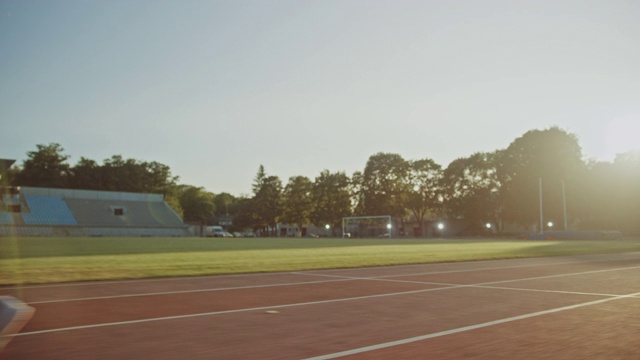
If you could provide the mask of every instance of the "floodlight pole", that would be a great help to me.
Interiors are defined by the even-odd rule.
[[[543,234],[544,232],[543,212],[543,208],[542,191],[542,179],[543,178],[539,177],[539,201],[540,221],[540,233]]]
[[[562,185],[563,205],[564,224],[564,228],[565,232],[568,228],[567,221],[567,212],[566,199],[565,184],[564,180],[561,181]]]

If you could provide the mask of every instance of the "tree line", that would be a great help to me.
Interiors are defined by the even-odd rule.
[[[67,162],[68,158],[60,144],[37,145],[37,150],[29,152],[21,167],[14,167],[2,181],[9,185],[119,191],[163,194],[166,200],[188,223],[210,224],[217,217],[232,217],[234,229],[274,229],[279,222],[301,227],[310,223],[320,227],[328,224],[339,229],[343,216],[390,215],[405,222],[417,223],[421,235],[425,234],[425,221],[439,219],[465,219],[468,234],[481,233],[488,222],[501,233],[507,224],[518,225],[523,231],[532,230],[539,221],[539,192],[541,188],[545,221],[552,221],[559,225],[566,220],[572,229],[613,229],[637,233],[640,220],[640,154],[636,152],[621,154],[612,162],[585,160],[577,137],[557,127],[542,130],[531,130],[513,141],[507,148],[456,159],[445,168],[430,158],[408,160],[395,153],[378,153],[370,156],[363,170],[348,175],[344,172],[324,170],[313,179],[303,176],[291,176],[285,184],[278,176],[269,174],[260,166],[253,182],[251,195],[237,197],[227,193],[214,194],[201,187],[178,184],[179,177],[172,175],[168,166],[155,162],[146,162],[115,155],[99,164],[83,157],[72,167]]]

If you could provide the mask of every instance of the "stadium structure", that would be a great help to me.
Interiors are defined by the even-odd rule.
[[[0,236],[124,236],[173,237],[192,236],[191,232],[180,217],[164,200],[164,195],[121,192],[9,186],[0,186]],[[0,180],[6,175],[9,168],[16,160],[0,159]]]
[[[59,189],[30,187],[0,186],[0,236],[143,236],[168,237],[191,236],[190,231],[179,216],[165,201],[161,194],[146,194],[106,191]],[[15,160],[0,159],[0,177],[5,173]]]
[[[132,236],[175,237],[190,236],[189,230],[180,217],[165,201],[161,194],[147,194],[120,192],[24,187],[0,187],[0,236]]]

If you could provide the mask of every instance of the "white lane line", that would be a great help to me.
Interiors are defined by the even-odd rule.
[[[440,287],[432,289],[435,291],[438,290],[446,290],[454,288],[469,288],[492,289],[500,290],[521,291],[534,292],[553,293],[573,295],[581,295],[605,297],[613,297],[620,296],[620,294],[612,294],[568,291],[542,289],[535,289],[515,287],[506,287],[483,285],[484,284],[491,284],[491,282],[487,283],[467,284],[460,284],[436,282],[416,281],[395,280],[387,279],[379,279],[362,279],[362,280],[373,281],[382,281],[389,282],[408,283],[415,284],[434,285]]]
[[[340,302],[358,300],[377,298],[438,291],[462,288],[478,287],[505,282],[505,281],[496,281],[474,284],[453,284],[429,283],[427,284],[441,285],[442,287],[401,292],[346,298],[300,303],[269,306],[264,307],[240,309],[192,314],[166,317],[144,319],[138,320],[119,322],[88,325],[84,326],[44,330],[20,334],[23,336],[54,332],[75,330],[109,326],[126,325],[147,322],[169,320],[234,313],[245,312],[257,310],[273,309]],[[553,277],[568,276],[598,272],[612,271],[630,269],[628,268],[621,268],[617,269],[611,269],[547,276],[506,281],[513,281],[530,280]],[[378,281],[378,279],[350,277],[347,277],[343,280],[357,280]],[[596,296],[610,296],[615,299],[621,297],[620,295],[590,294],[585,294]],[[383,279],[382,281],[395,281],[393,280]],[[633,297],[636,295],[629,295],[628,297]],[[630,268],[640,268],[639,266]]]
[[[438,290],[431,287],[431,289],[424,289],[400,292],[345,298],[325,300],[309,302],[268,306],[229,310],[190,314],[153,318],[107,323],[78,326],[63,328],[42,330],[15,334],[14,336],[26,336],[67,331],[88,329],[115,326],[136,324],[161,321],[183,319],[217,315],[237,313],[263,310],[314,305],[360,300],[380,298],[420,293]],[[460,286],[452,286],[449,288],[455,288]]]
[[[334,280],[271,284],[221,288],[213,288],[147,293],[142,293],[104,296],[77,298],[66,299],[48,300],[29,302],[30,305],[82,301],[114,299],[153,296],[196,293],[244,289],[252,289],[272,287],[289,286],[346,281],[366,280],[371,281],[383,281],[404,283],[442,285],[447,286],[456,285],[465,286],[484,285],[522,281],[577,275],[640,268],[640,266],[632,267],[600,270],[563,274],[559,274],[546,276],[506,280],[475,284],[452,284],[435,282],[431,282],[391,279],[392,277],[419,276],[424,274],[396,275],[388,275],[377,277],[356,277],[335,275],[293,272],[290,274],[301,275],[306,275],[318,277],[328,277]],[[435,273],[428,273],[429,276]],[[496,268],[500,270],[505,268]]]
[[[584,264],[589,264],[593,262],[599,262],[614,261],[611,259],[604,259],[600,260],[597,260],[585,262],[575,262],[541,263],[521,265],[494,267],[482,268],[462,269],[413,273],[384,275],[376,276],[368,276],[355,277],[361,279],[378,279],[409,276],[435,275],[457,273],[486,271],[525,268],[531,267],[552,266],[569,265]],[[338,277],[347,277],[343,275],[335,275],[316,272],[312,271],[298,272],[291,272],[294,274],[315,276]],[[614,259],[617,260],[640,260],[636,258],[626,258],[624,259]],[[358,269],[341,269],[343,271],[356,270]]]
[[[429,266],[475,264],[473,265],[501,262],[509,262],[538,261],[537,263],[531,264],[509,266],[490,268],[471,268],[455,270],[449,270],[452,272],[459,272],[496,269],[525,267],[548,266],[592,263],[599,262],[635,260],[640,260],[640,252],[630,252],[628,253],[590,254],[573,256],[569,255],[542,257],[493,259],[473,261],[449,262],[412,264],[402,265],[392,265],[387,268],[421,267]],[[377,266],[373,267],[348,268],[328,269],[308,270],[308,272],[318,271],[327,272],[356,271],[369,271],[372,269],[386,268],[383,266]],[[444,271],[437,271],[432,273],[444,273],[450,271],[446,270]],[[548,260],[551,262],[540,262],[540,260]],[[571,259],[571,261],[566,261],[566,259]]]
[[[196,289],[190,290],[174,291],[130,294],[94,297],[76,298],[52,300],[36,301],[26,303],[31,305],[57,303],[81,301],[100,300],[126,298],[152,296],[171,295],[188,294],[192,293],[209,292],[234,290],[253,289],[273,287],[295,286],[299,285],[316,284],[355,281],[351,279],[334,279],[330,280],[313,281],[290,283],[282,283],[259,285],[244,286],[220,288]]]
[[[506,323],[564,311],[571,310],[583,307],[590,306],[621,299],[637,297],[640,293],[624,295],[594,301],[577,304],[536,312],[497,320],[434,333],[373,345],[330,354],[313,357],[305,360],[327,360],[347,356],[354,355],[395,346],[402,345],[448,335],[465,332]]]
[[[631,267],[627,267],[607,269],[586,271],[580,272],[557,274],[524,278],[511,279],[487,282],[472,284],[457,284],[455,285],[468,286],[485,285],[494,284],[514,282],[535,280],[569,276],[575,276],[589,274],[637,269],[640,269],[640,266],[633,266]],[[400,282],[432,284],[438,285],[446,283],[435,282],[392,279],[394,277],[408,277],[426,275],[434,275],[431,273],[424,273],[426,274],[396,275],[392,276],[388,275],[377,277],[359,277],[335,275],[313,274],[309,274],[314,276],[323,277],[337,278],[357,280],[379,281]]]
[[[566,291],[559,290],[537,289],[533,289],[514,287],[487,286],[481,285],[474,285],[469,287],[486,289],[509,290],[531,292],[554,293],[558,294],[577,295],[595,296],[606,297],[613,297],[622,296],[619,294],[615,294],[593,293],[584,292]],[[631,295],[628,297],[637,297],[639,296]]]
[[[640,266],[628,267],[609,269],[596,270],[580,272],[559,274],[514,279],[494,281],[471,284],[464,284],[448,283],[428,281],[418,281],[391,279],[384,277],[378,278],[356,277],[341,276],[335,275],[330,275],[330,277],[337,278],[341,278],[354,280],[377,281],[406,283],[443,286],[432,290],[447,290],[453,288],[482,288],[525,291],[558,293],[578,295],[604,296],[611,297],[621,296],[618,294],[610,294],[592,293],[565,291],[557,290],[537,289],[533,289],[510,287],[498,287],[490,285],[514,282],[537,280],[569,276],[574,276],[598,273],[636,269],[640,269]]]
[[[579,272],[572,273],[558,274],[543,276],[525,278],[517,279],[506,280],[494,281],[485,283],[481,283],[481,285],[490,284],[495,284],[525,281],[554,278],[568,276],[576,276],[590,274],[609,272],[629,270],[636,269],[640,269],[640,266],[635,266],[631,267],[627,267],[608,269]]]
[[[516,266],[496,267],[473,270],[474,269],[453,270],[393,275],[386,275],[375,277],[354,277],[306,272],[272,273],[273,274],[288,274],[302,276],[335,278],[343,281],[352,280],[370,280],[390,278],[402,276],[408,276],[433,275],[466,272],[492,270],[498,270],[528,267],[546,266],[549,264],[529,264],[531,265]],[[141,293],[118,295],[114,295],[95,297],[90,297],[50,300],[46,300],[31,302],[28,304],[35,304],[58,303],[68,301],[75,301],[94,300],[124,298],[140,296],[161,295],[167,295],[184,293],[208,291],[218,291],[218,288],[208,288],[206,289],[199,289],[179,291],[174,291],[150,293]],[[79,286],[94,285],[129,283],[165,281],[175,281],[181,279],[190,279],[188,278],[171,278],[168,279],[133,280],[129,282],[122,282],[118,281],[114,282],[80,283]],[[241,287],[219,288],[219,290],[232,290],[240,288],[246,289],[257,288],[262,288],[272,286],[286,286],[288,283],[256,285]],[[34,286],[24,288],[45,288],[49,287],[53,288],[60,287],[73,286],[73,283],[68,285]],[[203,278],[216,277],[227,277],[250,276],[253,274],[236,274],[238,275],[218,276],[209,276]],[[405,280],[407,281],[395,280],[397,282],[415,283],[420,284],[425,282]],[[302,281],[297,283],[290,283],[291,285],[302,284]],[[257,275],[269,275],[267,274],[254,274]]]

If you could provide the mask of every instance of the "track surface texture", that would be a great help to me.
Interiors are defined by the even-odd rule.
[[[640,359],[640,253],[567,257],[539,258],[261,274],[1,287],[0,294],[17,297],[36,309],[35,316],[0,354],[0,359],[205,359],[420,359]]]

